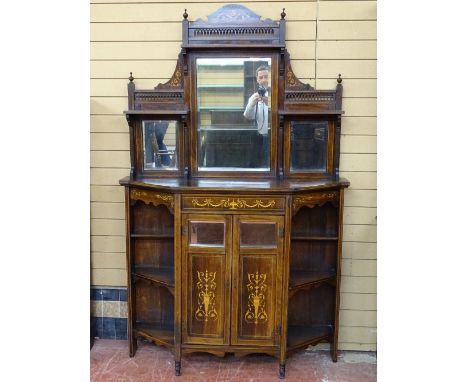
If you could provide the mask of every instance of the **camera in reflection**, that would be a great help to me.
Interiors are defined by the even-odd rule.
[[[266,93],[267,89],[263,86],[259,85],[261,86],[259,86],[257,91],[260,96],[264,97]]]

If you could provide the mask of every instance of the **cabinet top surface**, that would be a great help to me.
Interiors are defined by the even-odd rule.
[[[192,179],[174,178],[170,179],[144,178],[138,178],[132,181],[128,176],[120,180],[120,184],[126,186],[136,186],[159,189],[164,189],[179,192],[215,191],[218,192],[280,192],[294,192],[335,188],[349,187],[349,180],[340,177],[339,181],[325,180],[278,180],[274,179],[268,180],[259,180],[233,179],[229,180],[223,179]]]

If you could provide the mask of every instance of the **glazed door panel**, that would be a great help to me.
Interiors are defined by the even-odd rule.
[[[284,229],[284,218],[280,216],[248,216],[239,215],[234,217],[233,248],[233,289],[232,293],[233,303],[232,310],[231,343],[235,345],[250,345],[254,344],[266,346],[279,345],[279,327],[281,320],[281,277]]]
[[[229,254],[232,245],[231,216],[196,215],[185,215],[182,220],[183,258],[183,303],[182,310],[183,318],[182,339],[185,344],[206,344],[221,345],[229,343],[230,308],[231,258]]]

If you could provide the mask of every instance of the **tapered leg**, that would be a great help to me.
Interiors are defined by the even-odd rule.
[[[284,363],[280,363],[279,366],[279,377],[280,379],[284,379],[285,377],[285,365]]]
[[[181,374],[181,362],[179,361],[175,361],[175,374],[176,376],[180,376]]]

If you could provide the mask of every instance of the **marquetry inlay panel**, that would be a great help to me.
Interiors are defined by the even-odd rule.
[[[234,211],[238,210],[243,211],[255,210],[256,211],[260,210],[267,211],[283,211],[285,206],[285,202],[284,198],[270,197],[256,197],[222,196],[183,196],[183,209],[188,210],[186,209],[198,210],[202,209],[209,210],[223,210]]]
[[[218,318],[218,314],[215,308],[216,282],[216,272],[210,272],[207,270],[204,272],[197,271],[198,279],[196,284],[198,292],[198,306],[195,312],[195,318],[199,321],[204,321],[215,320]]]
[[[293,209],[292,207],[293,216],[302,206],[306,206],[312,208],[316,206],[321,206],[328,202],[332,202],[333,204],[337,206],[339,202],[339,191],[325,191],[320,193],[309,194],[298,196],[293,197]]]
[[[135,189],[131,189],[130,198],[132,200],[140,200],[147,204],[152,204],[155,206],[162,204],[166,205],[170,210],[173,214],[174,208],[174,199],[173,195],[169,194],[162,193],[150,191]]]
[[[266,322],[268,318],[265,307],[265,295],[267,287],[266,282],[266,274],[260,274],[257,272],[254,274],[248,274],[248,282],[246,286],[248,293],[248,308],[246,312],[244,317],[246,322],[256,324]]]

